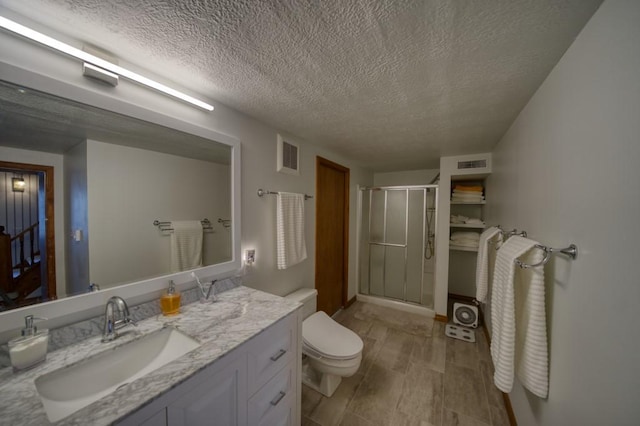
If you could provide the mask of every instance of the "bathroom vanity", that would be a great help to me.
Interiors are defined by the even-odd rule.
[[[139,322],[136,328],[131,327],[113,342],[101,343],[97,336],[48,354],[46,362],[31,370],[14,374],[10,367],[0,370],[0,410],[3,422],[14,425],[50,424],[50,417],[45,410],[36,383],[52,375],[64,376],[79,364],[87,364],[102,356],[111,356],[163,329],[171,328],[197,341],[198,347],[161,367],[122,385],[110,393],[54,423],[61,425],[81,424],[102,425],[112,424],[131,425],[250,425],[273,424],[295,425],[300,423],[301,313],[300,304],[246,287],[237,287],[219,294],[216,303],[193,303],[183,307],[180,314],[174,317],[156,316]]]

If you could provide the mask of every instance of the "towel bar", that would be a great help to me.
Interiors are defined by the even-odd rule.
[[[172,223],[171,221],[160,221],[156,219],[155,221],[154,219],[153,225],[158,227],[161,231],[173,231],[173,228],[171,227]],[[200,221],[204,230],[213,230],[210,220],[206,218]]]
[[[560,253],[568,256],[574,261],[577,257],[578,252],[576,244],[570,244],[570,246],[565,248],[553,248],[538,244],[535,247],[546,252],[542,260],[536,264],[530,265],[517,259],[515,261],[516,264],[522,268],[525,269],[533,268],[545,265],[550,259],[552,254],[556,253]]]
[[[257,190],[257,194],[259,197],[263,197],[265,195],[277,195],[281,192],[275,191],[264,190],[261,188]],[[314,197],[313,196],[305,194],[304,195],[304,199],[306,200],[311,199]]]

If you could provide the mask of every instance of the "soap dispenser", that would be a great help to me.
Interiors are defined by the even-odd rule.
[[[163,315],[168,316],[175,315],[179,313],[181,296],[175,287],[175,283],[171,279],[170,281],[169,287],[165,293],[161,296],[160,301],[161,308]]]
[[[48,341],[48,329],[44,329],[38,330],[34,324],[34,320],[47,320],[44,318],[36,318],[32,315],[25,316],[25,327],[21,332],[21,337],[16,338],[8,342],[10,358],[14,372],[31,368],[46,360]]]

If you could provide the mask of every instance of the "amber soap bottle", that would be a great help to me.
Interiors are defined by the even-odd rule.
[[[181,297],[179,293],[176,289],[173,280],[170,280],[170,285],[166,292],[161,296],[160,301],[161,308],[163,315],[167,316],[178,315],[180,308],[180,303]]]

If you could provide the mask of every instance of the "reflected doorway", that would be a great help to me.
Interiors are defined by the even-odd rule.
[[[54,299],[56,295],[55,264],[53,166],[6,162],[0,161],[0,311],[16,308]]]

